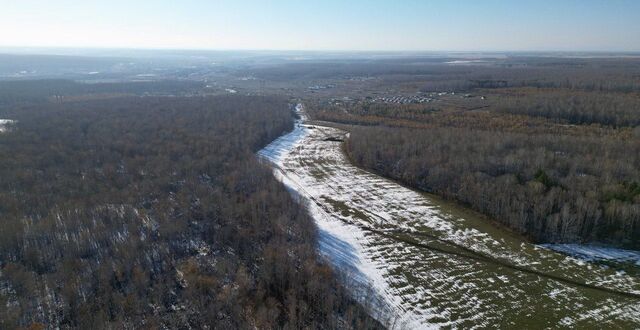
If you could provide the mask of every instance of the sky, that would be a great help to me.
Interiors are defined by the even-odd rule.
[[[261,50],[420,51],[640,51],[640,0],[363,0],[101,0],[0,0],[0,47],[48,47]]]

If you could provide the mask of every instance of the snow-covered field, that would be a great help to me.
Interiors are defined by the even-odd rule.
[[[376,292],[364,298],[382,314],[390,311],[394,318],[382,320],[394,328],[485,327],[489,326],[538,328],[557,327],[611,327],[640,328],[640,299],[579,285],[583,283],[616,291],[640,294],[640,278],[558,253],[523,241],[519,238],[483,222],[476,214],[407,188],[351,165],[335,138],[344,138],[345,133],[334,128],[306,125],[299,121],[293,132],[280,138],[258,153],[273,164],[275,175],[306,202],[319,228],[319,249],[335,267],[349,274],[352,281],[371,284]]]

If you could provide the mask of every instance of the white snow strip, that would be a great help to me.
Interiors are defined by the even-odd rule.
[[[622,249],[592,245],[576,244],[541,244],[542,247],[570,255],[580,259],[583,259],[589,261],[603,260],[630,263],[634,263],[640,267],[640,251]]]
[[[399,298],[390,293],[390,289],[382,273],[374,263],[363,253],[365,249],[360,242],[364,237],[364,233],[355,226],[351,226],[325,212],[311,200],[311,196],[300,183],[300,178],[285,172],[280,169],[286,156],[308,135],[309,131],[301,122],[307,118],[303,112],[303,105],[297,104],[296,111],[302,119],[296,121],[293,131],[277,139],[257,153],[276,165],[275,176],[299,196],[304,198],[309,210],[319,229],[319,250],[341,273],[346,274],[355,285],[349,287],[356,290],[371,288],[375,290],[374,297],[366,296],[369,292],[353,292],[357,299],[370,304],[377,319],[382,322],[393,322],[398,326],[405,328],[414,328],[419,327],[412,316],[407,314],[400,306],[401,302]]]

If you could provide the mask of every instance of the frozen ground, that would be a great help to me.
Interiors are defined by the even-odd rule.
[[[640,278],[555,252],[523,241],[519,238],[487,224],[475,214],[404,187],[351,165],[343,153],[339,139],[344,137],[344,132],[333,128],[298,124],[293,132],[280,138],[258,153],[273,164],[276,176],[307,203],[319,229],[320,250],[334,266],[350,274],[350,281],[371,283],[375,291],[362,300],[374,301],[373,306],[383,313],[389,309],[395,317],[387,321],[388,326],[396,328],[469,327],[535,328],[576,327],[603,327],[636,328],[640,326],[640,299],[624,293],[640,294]]]

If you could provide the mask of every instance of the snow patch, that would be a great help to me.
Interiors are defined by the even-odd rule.
[[[0,119],[0,132],[4,132],[8,131],[8,126],[15,124],[15,122],[14,120],[6,119]]]
[[[588,261],[596,261],[600,260],[607,261],[612,261],[628,263],[633,263],[636,265],[640,266],[640,251],[590,245],[576,244],[541,244],[542,247],[566,254],[581,259]]]

